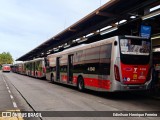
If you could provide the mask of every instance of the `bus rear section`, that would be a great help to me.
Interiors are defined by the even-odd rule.
[[[11,70],[11,69],[10,65],[6,64],[5,64],[3,65],[2,66],[2,71],[5,72],[10,72]]]
[[[124,37],[119,37],[119,49],[117,49],[118,52],[116,53],[120,53],[116,56],[116,61],[114,65],[114,69],[115,79],[117,81],[113,86],[113,90],[119,90],[123,91],[128,90],[145,90],[149,89],[151,81],[151,41],[148,39],[137,37],[128,37],[122,36]]]

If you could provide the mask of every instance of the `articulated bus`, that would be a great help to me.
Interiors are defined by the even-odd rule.
[[[38,78],[45,78],[46,72],[46,70],[44,58],[38,58],[33,60],[22,62],[23,63],[18,63],[14,65],[15,69],[14,72],[18,72],[17,73],[26,75]]]
[[[46,71],[45,62],[44,58],[36,58],[38,59],[34,59],[32,62],[32,66],[33,66],[34,63],[34,67],[32,67],[32,71],[32,76],[39,78],[41,78],[45,77]]]
[[[17,72],[21,74],[25,74],[25,70],[24,63],[22,62],[20,63],[18,63],[17,66]]]
[[[13,65],[12,66],[12,72],[18,73],[21,74],[25,74],[25,71],[24,62],[19,62],[21,63],[17,63]]]
[[[100,91],[106,91],[111,92],[118,91],[141,90],[145,90],[149,89],[151,81],[151,43],[150,39],[134,36],[117,36],[87,44],[82,44],[82,45],[67,49],[63,51],[46,56],[48,61],[47,68],[46,79],[52,82],[57,82],[75,86],[82,92],[85,88]]]
[[[24,62],[25,70],[25,74],[29,76],[40,78],[44,78],[46,73],[45,63],[44,58],[38,58],[36,59]]]

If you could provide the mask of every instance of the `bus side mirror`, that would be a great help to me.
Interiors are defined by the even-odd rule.
[[[117,44],[117,41],[114,41],[114,46],[117,46],[118,42]]]

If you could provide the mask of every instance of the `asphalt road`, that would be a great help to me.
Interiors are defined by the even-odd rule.
[[[152,98],[143,96],[135,93],[113,93],[115,94],[109,93],[103,93],[87,90],[87,91],[83,93],[78,91],[76,88],[64,85],[58,84],[51,84],[49,81],[38,79],[33,78],[13,73],[0,73],[0,104],[0,111],[7,110],[13,110],[18,109],[22,111],[59,111],[62,116],[67,113],[61,111],[160,111],[160,101]],[[81,120],[85,119],[90,120],[102,120],[112,119],[125,120],[123,119],[132,120],[139,119],[143,120],[147,119],[150,120],[159,119],[156,117],[100,117],[95,117],[54,117],[54,120],[55,119],[61,120],[62,119],[67,120],[65,119],[72,120]],[[14,98],[14,100],[11,99],[10,94],[6,91],[8,91],[6,84],[6,82]],[[39,119],[48,120],[48,119],[52,120],[53,118],[53,117],[44,117],[40,118],[36,118]],[[17,108],[13,105],[13,101],[17,104]],[[29,119],[33,119],[31,118],[26,118]]]

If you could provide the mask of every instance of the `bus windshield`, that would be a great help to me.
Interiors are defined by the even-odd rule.
[[[6,66],[10,66],[10,64],[4,64],[1,66],[5,67]]]
[[[151,44],[150,40],[146,39],[129,38],[120,38],[120,48],[121,62],[123,62],[125,64],[148,64],[149,62],[150,56]]]

